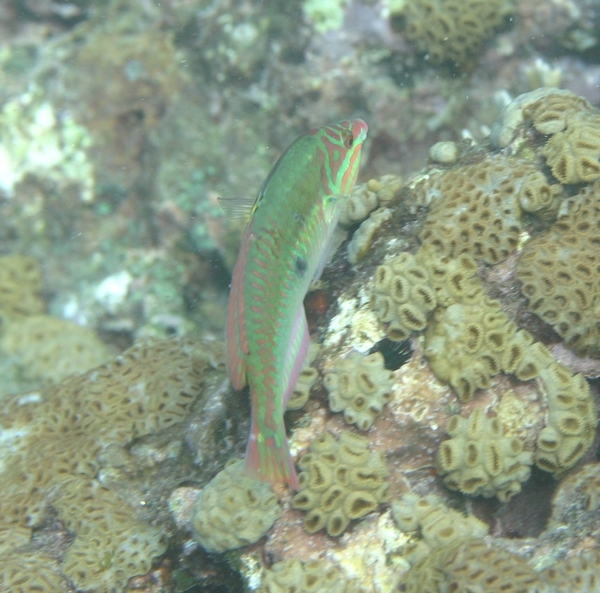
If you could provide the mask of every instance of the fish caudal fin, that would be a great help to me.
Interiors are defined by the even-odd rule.
[[[250,476],[272,484],[279,484],[288,485],[295,490],[299,490],[299,484],[296,472],[289,448],[285,430],[282,422],[281,433],[273,437],[265,438],[259,434],[257,425],[253,422],[250,436],[247,446],[245,462],[246,471]]]

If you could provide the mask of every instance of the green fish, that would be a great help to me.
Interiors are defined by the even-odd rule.
[[[228,373],[233,389],[240,390],[249,384],[251,397],[251,430],[246,453],[246,469],[248,474],[269,483],[288,485],[298,490],[298,481],[286,436],[283,415],[307,354],[309,338],[303,300],[312,282],[320,276],[333,242],[333,236],[340,214],[343,197],[351,194],[357,175],[362,147],[369,126],[360,119],[342,121],[311,130],[295,140],[277,161],[252,204],[233,276],[228,309],[227,334]]]

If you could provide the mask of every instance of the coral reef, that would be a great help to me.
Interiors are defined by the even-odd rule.
[[[464,254],[455,259],[437,256],[435,250],[423,249],[414,256],[404,253],[396,257],[389,266],[385,264],[376,269],[374,285],[374,309],[383,322],[392,319],[388,311],[393,311],[392,299],[386,295],[391,293],[405,310],[413,311],[412,298],[419,304],[423,302],[422,294],[426,294],[428,309],[434,311],[430,322],[418,307],[409,319],[420,322],[402,326],[394,318],[387,333],[394,339],[405,339],[411,331],[426,329],[424,351],[432,370],[439,379],[450,384],[462,401],[470,401],[476,390],[489,388],[492,377],[502,372],[514,374],[521,382],[540,377],[545,387],[549,412],[547,425],[537,437],[536,463],[545,470],[560,473],[573,466],[591,446],[597,421],[595,407],[588,385],[582,376],[573,373],[555,361],[549,351],[539,342],[535,343],[528,331],[522,330],[502,311],[499,301],[486,296],[483,283],[476,275],[477,266],[471,256]],[[410,283],[418,279],[419,292],[417,301]],[[482,483],[466,490],[476,492]],[[501,497],[511,497],[510,488]],[[527,478],[524,474],[517,482]]]
[[[326,433],[313,442],[308,453],[300,459],[299,464],[301,471],[299,476],[300,490],[293,498],[293,507],[308,512],[303,520],[303,526],[310,534],[325,529],[330,536],[340,536],[347,528],[351,520],[358,519],[376,510],[380,503],[385,502],[389,497],[388,471],[382,456],[368,449],[368,440],[345,430],[340,436],[338,442],[330,433]]]
[[[430,495],[423,497],[409,493],[392,503],[392,515],[397,526],[404,532],[410,532],[419,531],[426,548],[418,549],[411,555],[417,556],[429,553],[432,550],[452,545],[456,543],[474,538],[483,538],[488,532],[488,525],[471,515],[466,516],[456,510],[448,508],[436,495]]]
[[[372,181],[364,184],[360,184],[355,187],[352,193],[343,203],[343,209],[340,218],[340,223],[344,226],[350,226],[363,221],[368,217],[370,213],[378,207],[379,203],[377,194],[372,187]]]
[[[470,516],[465,517],[447,507],[434,497],[426,499],[411,495],[407,495],[395,505],[399,527],[404,530],[412,531],[421,524],[424,545],[411,555],[415,558],[410,569],[402,580],[401,591],[435,593],[446,590],[466,591],[473,587],[490,592],[532,593],[536,591],[546,591],[553,593],[568,591],[595,592],[598,586],[597,570],[600,565],[600,555],[597,550],[584,550],[580,554],[564,558],[541,570],[536,569],[521,556],[499,546],[482,540],[488,528]],[[426,535],[426,527],[440,528],[441,538]]]
[[[82,373],[107,361],[110,356],[106,346],[91,329],[79,326],[73,322],[45,315],[31,315],[22,319],[7,323],[0,342],[0,346],[6,355],[14,357],[26,376],[47,383],[55,384],[72,374]]]
[[[319,350],[317,343],[311,343],[307,357],[299,375],[297,383],[287,404],[287,410],[299,410],[305,406],[309,398],[311,389],[316,382],[319,376],[317,369],[312,365]]]
[[[582,189],[578,195],[568,200],[562,207],[566,211],[546,233],[529,241],[525,246],[517,265],[516,277],[522,282],[521,291],[527,297],[530,309],[550,325],[564,340],[566,345],[580,354],[600,357],[600,319],[598,315],[598,302],[600,298],[600,287],[598,283],[598,273],[600,269],[600,240],[598,236],[600,221],[600,185],[595,183]]]
[[[427,270],[420,265],[412,254],[405,252],[379,266],[376,270],[373,289],[373,301],[372,306],[379,319],[388,324],[386,330],[389,337],[395,340],[400,341],[407,339],[412,332],[422,330],[426,327],[427,315],[437,307],[437,299],[434,291],[431,287]]]
[[[243,475],[243,461],[236,460],[231,462],[204,487],[195,504],[192,519],[192,525],[196,539],[208,552],[223,552],[256,542],[264,536],[281,513],[277,498],[268,484]]]
[[[380,207],[385,207],[394,197],[402,187],[403,181],[401,177],[397,175],[388,174],[383,176],[379,179],[371,179],[367,183],[357,185],[350,196],[344,202],[344,207],[340,219],[340,224],[347,226],[362,222],[367,219],[370,213]]]
[[[352,194],[344,202],[344,206],[340,219],[340,224],[344,227],[350,227],[356,224],[361,223],[354,233],[347,247],[348,259],[353,265],[361,261],[369,251],[373,242],[384,224],[392,218],[392,211],[386,207],[402,188],[403,180],[399,175],[387,174],[378,179],[371,179],[367,183],[356,186]]]
[[[588,384],[581,374],[574,375],[569,369],[553,360],[539,370],[539,375],[547,391],[547,398],[549,411],[547,424],[538,435],[535,459],[538,466],[547,471],[559,474],[572,467],[580,460],[593,443],[598,422],[598,412]],[[545,350],[544,356],[547,360],[551,355]]]
[[[4,438],[2,444],[2,495],[0,505],[3,529],[22,534],[21,545],[31,540],[32,529],[43,525],[52,510],[75,538],[65,551],[62,572],[80,588],[120,593],[129,577],[147,572],[154,557],[166,551],[165,533],[161,527],[147,523],[138,510],[100,477],[108,478],[111,461],[125,455],[123,447],[142,437],[181,422],[200,393],[217,356],[219,344],[190,340],[155,341],[148,340],[133,347],[114,360],[85,374],[72,377],[41,392],[4,398],[0,419]],[[3,542],[2,572],[5,579],[11,574],[13,588],[28,579],[29,563],[25,560],[17,571],[11,553],[21,558],[18,538]],[[46,555],[38,554],[31,559],[40,575],[54,570]]]
[[[347,249],[349,262],[356,265],[368,252],[375,238],[380,231],[383,225],[392,218],[392,211],[387,208],[379,208],[371,213],[366,221],[364,221],[353,235]]]
[[[258,2],[251,0],[128,2],[121,0],[10,0],[0,3],[0,317],[4,355],[0,362],[1,390],[0,588],[16,592],[133,589],[146,593],[162,590],[235,591],[269,589],[359,586],[370,592],[480,588],[570,590],[598,588],[597,462],[595,456],[598,360],[597,356],[595,202],[600,165],[598,36],[600,11],[593,1],[418,0]],[[218,344],[179,340],[135,346],[118,361],[88,372],[100,351],[124,351],[142,336],[220,335],[239,229],[225,218],[217,200],[254,194],[288,140],[314,125],[357,115],[371,127],[361,173],[366,182],[347,200],[342,220],[351,239],[335,256],[307,310],[311,339],[322,347],[303,371],[290,406],[304,411],[287,415],[292,455],[301,462],[306,487],[297,496],[319,500],[307,515],[294,507],[292,492],[277,491],[283,512],[263,539],[223,555],[207,551],[192,540],[193,503],[230,456],[238,458],[247,433],[248,399],[228,390]],[[374,354],[385,389],[373,413],[361,418],[367,438],[352,446],[373,462],[380,494],[364,485],[355,508],[348,480],[326,502],[310,484],[329,471],[342,480],[364,468],[353,463],[330,467],[347,435],[324,457],[310,446],[343,433],[345,419],[329,410],[326,383],[335,383],[337,363],[344,360],[363,361]],[[536,463],[527,482],[513,481],[500,495],[506,502],[473,498],[446,489],[440,459],[473,442],[465,425],[484,414],[489,420],[476,455],[521,441]],[[386,500],[413,491],[420,498],[402,498],[404,520],[420,516],[420,528],[405,535],[395,527]],[[302,524],[314,510],[331,528],[308,534]],[[481,544],[485,527],[458,511],[468,509],[492,528]],[[455,421],[465,430],[447,440],[443,430]],[[431,554],[419,558],[421,536]],[[362,518],[347,529],[349,511]],[[62,373],[83,373],[60,383]],[[345,372],[355,377],[363,362]]]
[[[600,551],[596,550],[583,551],[580,555],[566,558],[558,562],[555,566],[546,568],[539,575],[540,581],[551,591],[555,592],[570,591],[574,593],[594,592],[599,590],[600,584],[600,577],[598,576],[600,567]]]
[[[405,2],[401,13],[406,21],[406,35],[431,62],[437,64],[449,62],[457,66],[464,66],[475,57],[484,42],[488,40],[505,19],[513,10],[512,2],[505,0],[471,0],[467,3],[462,3],[455,0],[425,0],[418,2]]]
[[[492,137],[493,142],[500,147],[506,146],[514,139],[519,128],[526,124],[543,136],[545,142],[541,151],[555,178],[562,184],[573,184],[594,181],[600,177],[600,113],[585,99],[567,90],[550,88],[541,88],[519,96],[504,109],[495,127]]]
[[[455,257],[462,253],[467,253],[489,264],[496,264],[506,259],[517,246],[522,227],[521,218],[520,194],[528,196],[531,191],[531,184],[539,179],[540,173],[532,163],[518,159],[500,156],[487,159],[479,163],[451,169],[431,177],[420,186],[422,204],[431,205],[420,237],[423,243],[436,246],[442,254]]]
[[[539,583],[538,576],[525,560],[500,548],[488,547],[482,540],[471,540],[437,550],[414,565],[403,582],[404,591],[412,593],[420,592],[433,593],[447,589],[461,591],[476,587],[491,593],[499,593],[505,591],[526,593]]]
[[[464,401],[470,400],[477,389],[489,387],[491,378],[502,371],[513,373],[521,380],[527,380],[535,377],[539,372],[538,368],[531,365],[528,348],[532,341],[530,335],[524,330],[517,330],[517,326],[502,312],[498,301],[485,296],[481,287],[474,281],[466,303],[462,298],[446,307],[437,309],[427,329],[425,340],[425,353],[436,376],[440,379],[449,383],[456,391],[459,398]],[[463,283],[468,286],[468,279]]]
[[[90,147],[91,139],[89,132],[74,119],[73,114],[59,113],[39,86],[33,84],[29,92],[6,103],[0,109],[0,189],[6,196],[13,196],[19,183],[23,182],[28,175],[44,179],[54,184],[64,192],[77,190],[82,201],[90,201],[93,197],[93,167],[85,151]]]
[[[531,121],[532,125],[540,133],[549,137],[542,151],[553,175],[560,183],[569,184],[594,181],[600,177],[600,111],[591,108],[587,101],[569,92],[550,92],[537,101],[529,104],[523,113],[525,119]]]
[[[45,557],[39,554],[9,554],[4,554],[0,564],[0,589],[12,593],[35,593],[41,591],[51,593],[67,591],[67,585],[57,570],[53,566],[53,557]]]
[[[321,560],[312,560],[305,562],[295,559],[275,563],[266,573],[259,593],[309,593],[313,591],[325,591],[333,593],[357,593],[358,589],[352,581],[348,580],[336,566]]]
[[[475,409],[468,418],[453,416],[448,420],[446,431],[452,438],[442,442],[437,457],[438,469],[444,476],[444,484],[450,488],[473,496],[482,495],[488,497],[496,496],[504,503],[521,490],[521,483],[526,481],[530,475],[530,467],[533,462],[533,453],[523,450],[523,441],[517,437],[505,437],[498,418],[488,418],[481,409]]]
[[[9,318],[20,315],[33,315],[42,313],[46,306],[40,295],[43,289],[43,283],[41,267],[38,261],[34,258],[18,255],[0,256],[0,315],[4,322]]]
[[[391,395],[391,373],[384,368],[382,355],[378,353],[371,354],[366,357],[357,352],[352,352],[347,357],[334,361],[331,369],[324,377],[324,384],[329,394],[329,407],[334,412],[343,412],[345,421],[349,424],[355,424],[360,430],[367,431]]]
[[[455,142],[449,141],[441,141],[434,144],[429,151],[429,157],[431,161],[442,164],[452,164],[456,162],[458,157],[458,146]]]

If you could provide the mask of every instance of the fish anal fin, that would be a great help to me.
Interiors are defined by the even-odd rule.
[[[248,353],[248,348],[245,323],[245,312],[244,291],[247,256],[251,233],[250,225],[244,234],[242,247],[234,270],[228,306],[227,326],[226,330],[227,344],[227,367],[230,380],[234,389],[240,390],[247,384],[246,369],[246,357]]]

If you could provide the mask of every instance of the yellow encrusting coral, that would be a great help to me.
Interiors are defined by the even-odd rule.
[[[411,546],[406,556],[412,565],[401,581],[400,590],[409,593],[439,593],[443,591],[481,591],[487,593],[550,593],[596,593],[600,585],[600,580],[597,575],[600,567],[600,552],[593,550],[584,551],[578,555],[566,557],[537,572],[524,558],[483,540],[488,532],[488,526],[473,516],[466,516],[446,506],[434,495],[420,497],[414,494],[405,494],[400,500],[392,503],[392,513],[399,528],[406,532],[419,531],[422,539]]]
[[[397,526],[404,532],[413,532],[419,530],[426,548],[417,551],[412,555],[427,554],[430,550],[444,547],[473,538],[483,538],[488,532],[488,526],[472,515],[465,515],[453,509],[448,508],[437,496],[433,495],[422,497],[412,493],[408,493],[392,503],[392,515]]]
[[[358,264],[368,252],[371,245],[381,228],[392,217],[392,211],[385,206],[394,198],[402,187],[403,182],[401,177],[389,174],[383,176],[379,179],[372,179],[367,182],[356,187],[352,194],[345,200],[340,222],[344,226],[348,227],[361,222],[359,227],[353,235],[347,247],[348,259],[352,264]]]
[[[407,494],[392,505],[393,516],[399,528],[407,532],[420,530],[422,541],[418,542],[409,555],[412,566],[402,580],[401,590],[410,593],[439,593],[443,591],[484,591],[488,593],[530,593],[528,588],[519,588],[538,582],[536,573],[524,560],[501,549],[488,547],[481,539],[488,534],[488,526],[472,515],[466,516],[448,507],[434,495],[420,497],[414,494]]]
[[[595,407],[587,382],[558,363],[543,344],[536,342],[528,331],[521,329],[503,312],[498,301],[486,296],[482,281],[478,278],[476,261],[469,255],[462,254],[454,258],[440,255],[434,246],[422,246],[415,256],[404,253],[376,268],[374,285],[373,309],[382,321],[390,323],[388,334],[392,339],[405,339],[414,331],[425,328],[424,353],[435,375],[441,380],[450,384],[462,401],[469,401],[478,389],[488,388],[493,377],[502,372],[512,374],[519,380],[526,381],[539,377],[547,391],[548,423],[538,436],[535,459],[538,466],[557,475],[574,466],[592,444],[594,431],[597,422]],[[420,316],[417,324],[402,326],[392,314],[396,305],[391,297],[396,295],[397,301],[410,305]],[[413,286],[419,286],[421,294],[429,295],[426,302],[432,304],[433,313],[430,319],[415,306],[424,300],[413,296]],[[513,487],[521,480],[517,478],[500,497],[509,498]],[[466,488],[475,494],[477,488]]]
[[[357,185],[350,196],[344,200],[343,210],[340,219],[340,223],[344,226],[350,226],[363,221],[368,218],[369,214],[380,206],[386,206],[395,196],[402,187],[403,181],[400,176],[387,174],[378,179],[371,179],[367,183]]]
[[[192,525],[195,539],[209,552],[223,552],[254,543],[263,537],[281,514],[281,508],[269,484],[244,475],[243,460],[233,460],[205,486],[195,503],[192,518]]]
[[[501,372],[513,372],[518,378],[529,379],[526,352],[531,341],[526,331],[522,330],[517,331],[517,327],[501,310],[497,301],[479,293],[480,298],[469,304],[457,302],[445,307],[437,309],[425,333],[425,354],[433,371],[439,379],[450,384],[462,401],[470,400],[477,389],[484,389],[490,387],[490,379]]]
[[[368,430],[391,396],[392,376],[391,372],[385,369],[383,356],[378,352],[365,356],[357,352],[352,352],[345,358],[335,360],[331,370],[324,376],[324,384],[329,394],[329,407],[334,412],[343,412],[345,421],[349,424],[354,424],[361,430]]]
[[[564,340],[566,345],[580,354],[600,357],[600,181],[582,189],[578,195],[568,201],[568,211],[558,219],[548,232],[529,241],[525,246],[517,265],[516,277],[522,284],[521,291],[528,300],[528,307],[550,325]]]
[[[162,528],[145,523],[131,504],[99,480],[104,461],[102,454],[110,447],[125,447],[136,438],[148,435],[181,422],[200,393],[210,372],[221,358],[219,342],[184,340],[146,340],[138,343],[114,360],[85,374],[68,378],[58,385],[35,393],[4,398],[0,418],[3,438],[0,444],[0,532],[8,531],[22,534],[21,540],[30,540],[33,528],[42,525],[52,507],[74,538],[64,557],[63,572],[79,589],[93,589],[102,593],[121,593],[129,577],[147,572],[154,557],[163,553],[166,548]],[[20,556],[17,539],[4,552]]]
[[[480,539],[471,539],[433,550],[430,554],[422,557],[414,564],[402,580],[402,590],[408,593],[439,593],[443,591],[485,591],[485,593],[537,593],[540,583],[538,575],[525,559],[500,548],[489,546]]]
[[[454,163],[457,161],[459,153],[458,146],[454,141],[440,141],[431,146],[429,150],[429,156],[430,160],[436,163],[445,164],[449,165]]]
[[[444,475],[444,483],[450,488],[474,496],[481,495],[487,497],[495,496],[504,503],[521,490],[521,483],[526,481],[530,475],[530,467],[533,462],[533,453],[523,450],[523,441],[517,437],[505,437],[498,418],[487,418],[482,409],[475,409],[467,419],[456,415],[448,420],[446,431],[451,438],[441,443],[437,456],[437,463],[440,474]]]
[[[557,181],[562,184],[574,184],[594,181],[600,178],[600,111],[592,107],[588,101],[567,90],[548,87],[543,87],[520,95],[505,107],[494,127],[492,134],[492,143],[503,149],[518,137],[518,132],[532,129],[545,137],[540,152]]]
[[[590,549],[576,556],[570,556],[561,560],[554,565],[544,569],[539,574],[540,581],[553,593],[560,593],[564,592],[573,593],[597,593],[600,589],[600,549]]]
[[[41,297],[41,293],[43,289],[43,283],[41,267],[38,261],[34,258],[21,255],[6,255],[0,257],[0,318],[11,318],[22,315],[33,315],[40,314],[44,311],[45,305]]]
[[[303,562],[297,559],[291,559],[279,562],[273,565],[265,574],[259,593],[311,593],[315,592],[340,593],[358,593],[358,588],[355,583],[347,578],[337,566],[318,559]]]
[[[351,520],[360,518],[376,510],[380,503],[388,500],[389,486],[387,479],[389,473],[381,453],[369,451],[369,440],[345,430],[340,436],[338,441],[329,433],[324,433],[311,444],[309,452],[302,457],[298,464],[301,470],[299,477],[300,490],[293,498],[292,504],[295,508],[308,512],[303,520],[304,528],[311,534],[325,528],[330,536],[336,537],[344,532]]]
[[[55,562],[53,558],[37,552],[15,553],[3,554],[0,558],[0,591],[8,593],[62,593],[69,590],[63,578],[55,567]]]
[[[92,329],[77,325],[73,322],[47,315],[31,315],[7,323],[0,344],[4,353],[15,358],[18,365],[27,377],[40,380],[50,384],[55,384],[72,374],[84,372],[105,362],[109,357],[109,351]]]
[[[145,574],[150,570],[154,558],[164,554],[167,547],[166,536],[161,528],[147,524],[139,517],[131,506],[114,491],[93,479],[80,479],[67,482],[60,487],[59,494],[52,505],[69,531],[78,535],[65,553],[62,566],[63,572],[81,588],[120,592],[119,584],[125,584],[129,578],[137,574]]]
[[[405,28],[406,36],[415,43],[419,51],[423,52],[431,63],[438,64],[449,62],[457,66],[464,66],[475,59],[481,47],[503,23],[505,19],[515,9],[511,0],[420,0],[406,2],[398,16],[403,16],[406,22]]]
[[[412,505],[404,504],[403,510],[410,525],[410,514],[419,516],[429,511],[438,516],[440,525],[445,525],[448,533],[461,533],[463,537],[450,537],[430,540],[429,545],[424,544],[410,555],[416,559],[402,580],[401,590],[407,593],[439,593],[443,591],[481,591],[487,593],[559,593],[596,593],[600,585],[598,570],[600,566],[600,552],[596,550],[587,550],[576,556],[569,556],[538,572],[522,557],[482,540],[488,529],[483,523],[478,530],[474,524],[466,528],[469,519],[477,520],[448,509],[432,496],[422,499],[410,494],[407,498]],[[401,520],[398,525],[403,529]]]
[[[560,183],[570,184],[594,181],[600,177],[600,111],[594,108],[584,99],[568,91],[547,93],[538,100],[528,105],[523,112],[524,118],[531,121],[534,128],[542,134],[550,136],[542,150],[553,175]]]
[[[423,243],[438,249],[440,254],[455,257],[464,253],[490,264],[496,264],[506,259],[517,247],[521,230],[522,201],[532,201],[531,192],[540,193],[543,180],[534,164],[518,158],[498,155],[477,163],[446,170],[419,183],[416,189],[419,202],[430,207],[420,238]],[[545,199],[545,192],[543,196],[534,195],[533,199],[543,202],[543,207],[553,199]]]
[[[390,338],[399,341],[407,339],[412,332],[422,330],[426,327],[428,314],[435,309],[438,303],[435,291],[431,288],[431,283],[427,269],[419,263],[413,255],[407,252],[403,252],[389,261],[385,262],[376,269],[373,286],[372,309],[381,321],[388,324],[386,328]]]
[[[315,343],[311,343],[307,357],[302,368],[296,385],[287,403],[286,410],[291,411],[299,410],[305,406],[310,396],[311,389],[317,380],[319,375],[317,369],[312,365],[320,347]]]
[[[535,459],[537,465],[545,470],[559,475],[574,466],[583,456],[593,443],[598,420],[596,406],[587,382],[581,374],[573,374],[568,368],[554,361],[540,370],[539,375],[546,389],[549,413],[548,422],[537,437]]]
[[[347,247],[348,259],[351,264],[356,264],[362,260],[369,251],[373,242],[384,224],[392,218],[392,211],[388,208],[382,208],[375,209],[369,216],[360,226],[353,235]]]

